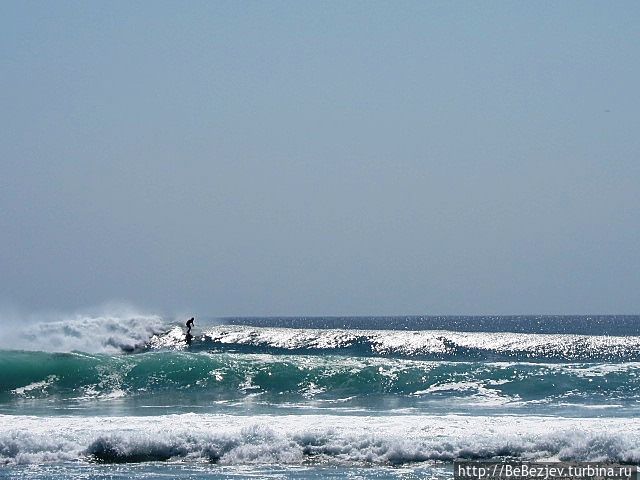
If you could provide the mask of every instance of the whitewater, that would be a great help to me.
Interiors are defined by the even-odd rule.
[[[384,478],[452,478],[451,462],[456,459],[503,459],[640,462],[640,318],[635,316],[561,317],[371,317],[198,319],[190,345],[185,340],[182,319],[122,311],[96,315],[79,315],[33,322],[23,333],[13,328],[0,339],[0,478],[156,478],[163,475],[196,478],[341,478],[348,476]]]

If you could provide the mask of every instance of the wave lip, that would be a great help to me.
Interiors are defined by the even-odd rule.
[[[419,331],[346,330],[276,328],[223,325],[207,329],[196,339],[189,348],[260,353],[337,354],[361,356],[386,356],[430,359],[475,360],[583,361],[631,361],[640,360],[640,336],[619,337],[565,334],[544,334],[489,332]],[[180,328],[176,327],[164,335],[155,335],[146,346],[149,348],[164,348],[183,349],[186,345]]]
[[[640,421],[627,419],[524,417],[515,416],[475,417],[451,415],[439,416],[388,416],[384,417],[307,415],[289,416],[242,416],[185,414],[153,417],[61,417],[45,418],[18,416],[0,416],[0,464],[8,465],[65,461],[97,461],[109,463],[128,463],[179,459],[186,461],[219,463],[223,465],[274,464],[399,465],[433,460],[517,458],[529,460],[554,459],[569,461],[610,461],[632,463],[640,461]]]

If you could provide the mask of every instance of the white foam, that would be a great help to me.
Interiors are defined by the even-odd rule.
[[[29,392],[36,390],[40,390],[41,391],[52,385],[57,379],[56,375],[50,375],[44,381],[34,382],[25,386],[16,388],[10,391],[12,394],[22,396],[28,396]]]
[[[469,416],[455,415],[435,416],[401,415],[380,417],[329,415],[239,416],[204,414],[186,414],[149,417],[44,417],[0,415],[0,464],[17,464],[90,459],[92,455],[103,461],[134,461],[180,459],[192,461],[215,461],[225,465],[282,463],[299,464],[311,461],[345,464],[398,464],[431,460],[452,460],[456,458],[490,458],[502,456],[514,456],[526,459],[558,458],[562,460],[639,462],[640,458],[640,421],[636,419],[610,418],[578,418],[499,416]]]
[[[149,339],[148,344],[149,347],[154,349],[169,348],[177,350],[181,350],[185,349],[187,345],[185,341],[185,334],[180,326],[175,326],[165,333],[161,335],[154,335]]]

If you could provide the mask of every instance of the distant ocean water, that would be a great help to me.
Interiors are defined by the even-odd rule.
[[[37,324],[3,344],[0,353],[0,478],[157,478],[164,475],[191,478],[450,478],[452,460],[508,458],[613,461],[638,464],[640,457],[640,316],[396,317],[254,318],[196,319],[193,342],[185,344],[182,320],[116,314]]]

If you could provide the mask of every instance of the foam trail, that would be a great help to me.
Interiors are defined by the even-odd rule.
[[[567,418],[500,416],[496,417],[447,415],[443,416],[335,416],[313,415],[279,416],[241,416],[185,414],[150,417],[52,417],[44,421],[40,417],[0,415],[0,463],[5,465],[68,461],[136,462],[180,459],[184,461],[211,462],[227,465],[260,464],[304,464],[313,463],[351,465],[367,464],[396,465],[433,460],[451,461],[456,458],[479,459],[510,457],[525,459],[557,459],[569,461],[612,461],[630,463],[640,461],[640,422],[634,419],[596,418],[571,419]]]

